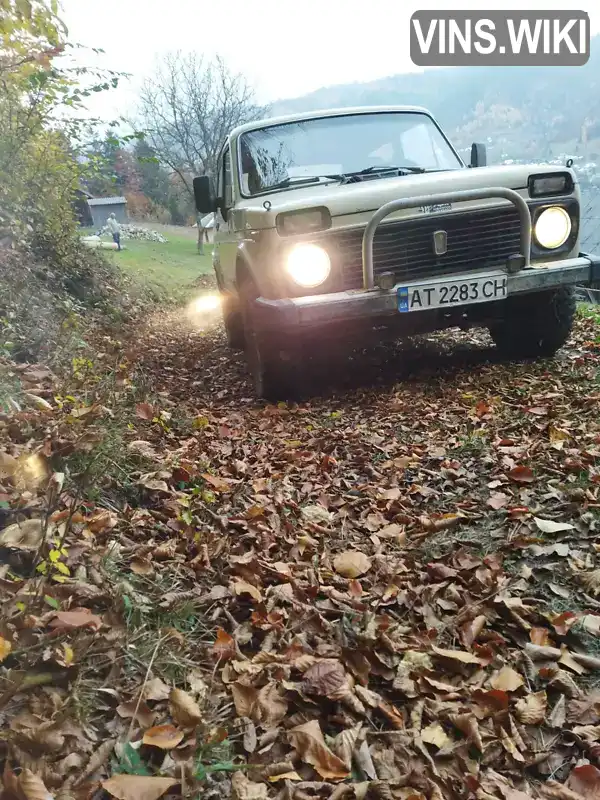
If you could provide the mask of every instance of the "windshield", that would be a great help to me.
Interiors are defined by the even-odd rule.
[[[262,193],[289,179],[329,175],[338,176],[370,169],[372,177],[377,175],[377,167],[420,168],[426,170],[446,170],[462,168],[462,164],[432,119],[425,114],[414,112],[391,112],[387,113],[359,114],[319,118],[268,127],[243,134],[240,141],[241,159],[241,187],[245,196]]]

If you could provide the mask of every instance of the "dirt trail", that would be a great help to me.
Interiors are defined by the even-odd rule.
[[[94,479],[94,497],[79,509],[47,569],[62,558],[72,579],[43,586],[47,606],[15,619],[2,635],[12,640],[13,668],[41,671],[43,654],[60,676],[62,742],[32,756],[32,714],[47,724],[56,712],[42,690],[22,700],[10,752],[16,765],[34,764],[50,789],[88,797],[111,774],[106,790],[123,800],[140,800],[143,780],[133,789],[121,773],[146,780],[171,778],[186,794],[246,800],[332,798],[420,800],[512,800],[594,797],[600,786],[600,705],[596,688],[600,669],[600,538],[600,354],[597,323],[582,318],[570,345],[551,363],[496,364],[484,337],[446,335],[362,354],[348,363],[317,365],[313,378],[320,393],[303,405],[267,405],[254,400],[241,356],[229,352],[219,325],[195,326],[182,313],[151,316],[118,353],[118,378],[107,405],[57,422],[60,435],[86,418],[84,440],[101,424],[105,437],[117,418],[126,423],[119,456],[112,450]],[[32,587],[27,580],[13,586],[1,584],[14,609]],[[64,763],[76,730],[81,763]]]

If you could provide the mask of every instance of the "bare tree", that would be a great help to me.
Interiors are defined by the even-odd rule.
[[[260,117],[266,110],[256,104],[253,91],[242,75],[231,73],[220,56],[209,61],[195,54],[185,54],[180,51],[166,55],[158,64],[154,74],[143,83],[138,112],[139,122],[158,158],[177,174],[189,193],[193,196],[192,177],[199,174],[215,175],[219,151],[227,134],[231,128]]]

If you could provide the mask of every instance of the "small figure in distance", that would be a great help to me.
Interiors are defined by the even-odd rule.
[[[121,230],[120,225],[116,218],[114,211],[110,215],[107,221],[107,225],[112,235],[113,240],[117,245],[118,251],[121,251],[120,236]]]

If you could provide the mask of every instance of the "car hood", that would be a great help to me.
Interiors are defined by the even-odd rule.
[[[244,213],[246,228],[261,228],[274,227],[277,214],[322,206],[328,208],[332,218],[343,217],[350,223],[352,217],[373,213],[377,208],[390,201],[402,198],[429,196],[456,191],[483,188],[502,187],[511,188],[522,193],[526,192],[528,177],[532,174],[539,174],[569,171],[576,181],[574,173],[566,168],[558,169],[552,165],[504,165],[419,174],[390,178],[370,179],[363,182],[341,185],[337,183],[314,184],[276,192],[245,200],[236,207]],[[420,212],[416,207],[392,216],[411,216]],[[472,206],[472,202],[463,202],[456,204],[456,208]],[[498,204],[498,198],[492,198],[489,204]],[[487,201],[477,201],[475,205],[482,206]]]

